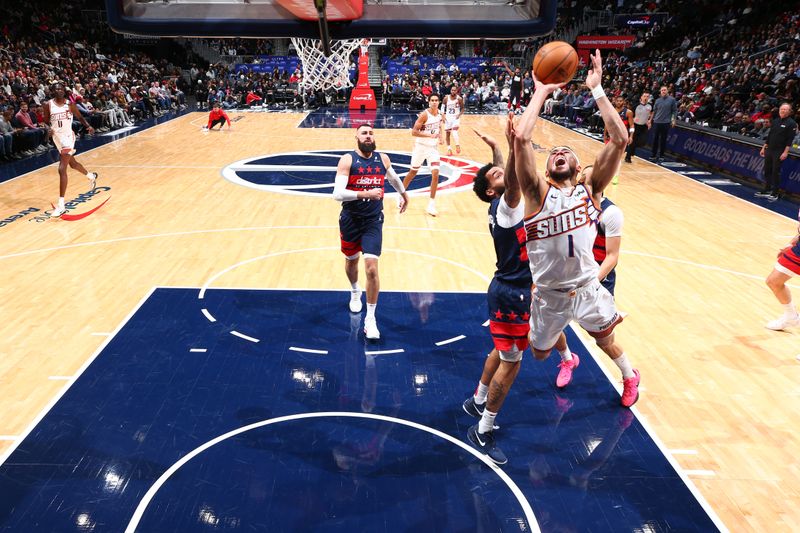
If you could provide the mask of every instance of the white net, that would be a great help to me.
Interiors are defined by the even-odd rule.
[[[303,70],[300,87],[304,92],[307,88],[326,90],[330,88],[336,89],[345,88],[351,86],[349,72],[350,54],[362,44],[363,39],[335,40],[331,42],[331,54],[327,57],[322,50],[322,43],[320,39],[298,38],[290,38],[301,60]]]

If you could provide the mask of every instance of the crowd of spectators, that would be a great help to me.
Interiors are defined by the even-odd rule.
[[[0,8],[5,24],[0,35],[0,158],[8,160],[47,150],[49,130],[42,123],[42,105],[50,96],[50,83],[58,79],[67,85],[69,98],[98,132],[122,127],[187,106],[186,95],[194,95],[201,110],[216,103],[227,109],[256,106],[266,109],[312,108],[347,101],[346,89],[325,91],[301,90],[302,68],[264,72],[241,72],[225,61],[209,66],[188,53],[183,62],[152,58],[116,37],[102,24],[86,24],[84,9],[100,0],[82,0],[67,4],[44,0],[32,6]],[[679,101],[678,119],[763,139],[780,102],[800,103],[800,12],[763,1],[705,0],[662,0],[654,2],[567,0],[559,11],[558,26],[564,32],[584,21],[588,9],[603,9],[614,12],[668,12],[668,22],[640,29],[619,29],[618,33],[635,33],[637,42],[628,50],[605,53],[606,91],[611,96],[622,96],[632,109],[644,91],[656,95],[662,85]],[[541,38],[518,41],[474,41],[467,46],[453,40],[389,40],[381,54],[412,66],[409,72],[384,77],[382,99],[386,105],[414,109],[425,108],[430,93],[445,94],[456,84],[470,112],[492,112],[508,110],[515,67],[544,42]],[[545,114],[602,129],[594,116],[595,106],[578,73],[576,81],[555,94],[544,110]],[[224,57],[258,56],[273,53],[274,42],[262,39],[224,39],[205,42]],[[452,60],[447,67],[420,65],[417,57],[435,57],[450,61],[465,52],[485,59],[480,70],[461,71]],[[522,68],[523,106],[529,101],[533,88],[532,78]],[[188,67],[186,81],[181,75],[181,67]],[[84,133],[76,120],[76,133]]]
[[[98,133],[129,126],[148,117],[158,116],[186,105],[186,98],[178,68],[164,60],[157,61],[130,47],[115,42],[116,36],[103,24],[87,24],[85,18],[86,2],[57,3],[46,1],[31,5],[4,5],[0,10],[4,23],[0,37],[0,132],[0,160],[14,160],[47,151],[50,146],[48,125],[43,124],[42,106],[52,97],[51,84],[60,80],[67,88],[69,98]],[[78,135],[86,135],[84,129],[76,119],[73,126]]]

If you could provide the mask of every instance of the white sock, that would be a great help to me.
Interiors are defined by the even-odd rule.
[[[614,362],[622,372],[623,379],[627,379],[635,376],[631,363],[627,359],[624,353],[619,357],[613,360]]]
[[[58,207],[62,209],[66,208],[65,207],[65,198],[63,197],[59,197],[58,202]]]
[[[796,317],[798,316],[798,312],[794,305],[792,301],[790,301],[790,302],[786,304],[782,304],[784,311],[785,316],[790,317]]]
[[[360,290],[360,289],[357,282],[353,282],[352,284],[351,282],[351,291],[356,292]]]
[[[459,139],[459,134],[457,130],[453,130],[451,133],[453,141],[457,147],[460,144]]]
[[[431,206],[434,206],[435,204],[435,200],[434,198],[430,198],[429,200],[429,204],[427,205]]]
[[[88,172],[84,175],[89,179],[93,178],[92,177],[93,172],[92,174],[92,172]]]
[[[474,395],[474,399],[477,404],[484,404],[487,398],[489,387],[485,385],[481,382],[479,382],[478,386]]]
[[[492,412],[486,409],[484,411],[478,427],[478,433],[485,433],[493,430],[495,418],[496,418],[497,414],[496,412]]]
[[[377,306],[377,304],[373,304],[367,303],[367,308],[366,319],[370,319],[370,318],[374,319],[375,315],[375,311]]]
[[[571,351],[570,352],[569,348],[567,344],[564,351],[558,351],[562,361],[571,361],[573,358]]]
[[[448,145],[448,150],[451,151],[452,151],[452,145]]]

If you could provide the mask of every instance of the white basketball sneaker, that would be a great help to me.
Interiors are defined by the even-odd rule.
[[[366,318],[364,324],[364,330],[366,338],[372,340],[376,340],[380,338],[380,333],[377,327],[376,320],[373,316],[370,318]]]
[[[358,289],[359,290],[351,290],[351,295],[349,303],[349,308],[352,313],[360,313],[363,307],[361,302],[362,290]]]
[[[434,217],[438,216],[438,212],[435,205],[435,201],[431,199],[429,202],[426,210],[427,214],[428,214]]]
[[[766,324],[766,328],[777,331],[785,330],[787,328],[800,326],[800,315],[795,315],[794,317],[785,314],[780,317]]]
[[[96,187],[96,181],[99,175],[95,172],[91,172],[87,177],[89,181],[91,188],[93,191]]]

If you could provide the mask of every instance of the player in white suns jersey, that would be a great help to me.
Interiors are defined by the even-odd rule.
[[[73,117],[77,118],[86,128],[89,134],[93,134],[94,130],[85,119],[75,105],[66,99],[66,93],[64,85],[56,82],[53,86],[54,98],[46,102],[43,107],[44,123],[49,125],[52,132],[52,139],[59,152],[60,160],[58,170],[60,179],[58,204],[50,216],[57,218],[66,213],[65,198],[68,181],[67,166],[71,167],[86,176],[93,189],[98,175],[94,172],[88,172],[75,158],[75,135],[72,129]]]
[[[574,319],[590,334],[621,370],[623,378],[622,406],[631,407],[638,399],[639,373],[631,365],[621,347],[615,343],[613,330],[622,319],[616,309],[613,297],[598,279],[599,269],[593,255],[603,189],[609,184],[621,162],[628,141],[628,131],[601,87],[602,65],[599,49],[591,58],[592,66],[586,77],[586,84],[591,90],[609,132],[610,140],[597,155],[591,176],[581,183],[577,180],[581,166],[574,151],[568,147],[556,147],[548,154],[544,177],[536,171],[532,134],[540,111],[545,101],[559,85],[553,84],[545,85],[535,80],[536,90],[515,131],[516,172],[525,201],[525,227],[528,255],[535,291],[531,313],[531,345],[537,358],[546,357],[564,328]],[[563,363],[570,364],[568,357]]]
[[[439,95],[431,94],[428,99],[429,107],[420,114],[413,127],[411,132],[416,141],[412,150],[411,167],[403,181],[406,189],[417,174],[423,162],[427,159],[432,175],[430,190],[430,198],[426,212],[432,216],[438,215],[435,205],[435,198],[438,185],[440,162],[440,156],[437,145],[443,143],[442,128],[442,114],[439,109]]]
[[[445,126],[446,142],[448,146],[448,155],[453,155],[451,140],[451,135],[456,147],[456,153],[460,155],[461,151],[459,135],[460,118],[464,107],[463,98],[458,93],[458,87],[454,84],[451,88],[450,94],[444,97]]]

